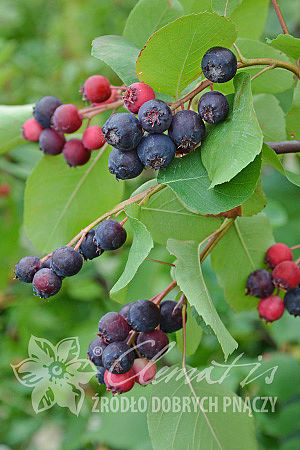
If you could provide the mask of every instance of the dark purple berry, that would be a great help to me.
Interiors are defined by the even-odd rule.
[[[59,131],[63,133],[73,133],[81,127],[82,123],[82,118],[80,115],[79,111],[75,105],[71,104],[63,104],[56,109],[53,115],[52,121],[55,128]]]
[[[58,293],[61,287],[62,283],[61,278],[52,270],[47,268],[43,268],[37,272],[34,276],[33,281],[33,290],[34,294],[39,296],[42,298],[47,298],[54,295]]]
[[[229,104],[227,98],[221,93],[216,91],[212,91],[204,94],[200,99],[198,105],[198,110],[199,114],[204,121],[209,123],[216,124],[225,120],[228,115],[229,111]]]
[[[51,262],[50,258],[48,259],[44,262],[43,263],[40,267],[42,270],[42,268],[46,268],[50,269],[51,267]]]
[[[223,83],[228,81],[232,79],[235,75],[237,71],[237,61],[236,57],[231,50],[223,47],[213,47],[207,51],[204,55],[202,59],[201,66],[204,76],[210,81],[216,83]]]
[[[259,269],[254,271],[248,276],[246,284],[246,295],[254,296],[262,299],[271,296],[275,289],[274,285],[272,281],[272,276],[267,270]]]
[[[104,221],[99,224],[96,230],[94,239],[97,246],[99,248],[106,251],[115,250],[121,247],[125,243],[127,236],[126,231],[120,223],[115,220],[109,219]]]
[[[165,300],[160,305],[161,318],[160,323],[160,329],[166,333],[175,332],[182,328],[183,324],[182,317],[182,306],[177,307],[177,301]]]
[[[108,164],[109,172],[117,177],[115,179],[122,179],[122,180],[134,178],[138,176],[142,173],[144,167],[139,158],[135,149],[127,152],[123,152],[115,148],[113,148],[110,154]]]
[[[157,170],[162,168],[166,168],[174,159],[176,150],[175,146],[173,142],[167,135],[163,134],[149,134],[143,137],[137,149],[138,156],[142,163],[143,164],[148,167]]]
[[[52,116],[55,111],[62,103],[58,98],[51,96],[46,96],[37,101],[37,102],[34,107],[33,112],[34,117],[39,124],[44,128],[50,128],[51,124],[51,120]]]
[[[131,304],[129,311],[127,320],[130,326],[136,331],[141,332],[146,331],[150,331],[154,329],[159,325],[160,321],[160,311],[158,306],[151,301],[142,299],[138,300]]]
[[[105,384],[104,379],[104,375],[106,371],[106,369],[104,367],[100,366],[97,367],[97,372],[96,377],[98,381],[98,382],[100,385]]]
[[[130,151],[136,148],[140,141],[143,135],[143,131],[141,125],[138,120],[133,114],[129,113],[115,113],[117,114],[112,114],[102,127],[102,130],[106,141],[112,146],[122,151]]]
[[[172,119],[172,112],[170,108],[163,100],[154,99],[146,102],[141,106],[138,113],[138,117],[141,124],[144,130],[150,133],[162,133],[168,129],[171,123]]]
[[[298,287],[287,292],[284,297],[284,305],[289,314],[296,316],[300,316],[300,288]]]
[[[75,250],[69,246],[63,246],[58,248],[52,253],[51,260],[51,267],[59,277],[69,277],[75,275],[79,272],[83,265],[83,261],[82,257],[79,252]]]
[[[127,303],[129,304],[125,304],[121,309],[119,313],[127,320],[128,319],[128,315],[130,307],[131,307],[132,303]]]
[[[40,150],[49,155],[57,155],[61,153],[66,142],[63,134],[60,133],[55,130],[50,128],[45,128],[42,132],[40,136],[39,141]]]
[[[35,274],[38,270],[40,266],[40,258],[33,256],[28,256],[24,257],[16,264],[15,269],[15,274],[16,278],[23,282],[27,283],[31,283]]]
[[[104,351],[102,356],[103,366],[109,371],[116,374],[122,374],[128,372],[131,368],[135,359],[135,355],[133,349],[124,342],[113,342],[106,347]]]
[[[71,139],[66,142],[63,148],[63,155],[67,163],[70,167],[74,167],[81,166],[85,164],[89,161],[91,155],[91,151],[85,148],[81,140],[79,139]]]
[[[96,366],[101,366],[102,364],[102,355],[104,350],[107,346],[107,344],[102,341],[99,337],[96,337],[90,342],[87,353],[88,357],[93,363]]]
[[[178,152],[182,154],[188,153],[197,145],[204,139],[206,130],[203,122],[200,116],[195,112],[191,110],[184,110],[178,112],[174,115],[168,132],[169,136],[175,144]]]
[[[94,228],[87,233],[82,242],[79,248],[79,252],[83,257],[85,261],[94,259],[95,258],[99,256],[103,253],[103,250],[99,249],[96,245],[94,241],[95,232]]]
[[[137,349],[139,353],[143,356],[148,359],[157,359],[168,350],[169,341],[168,336],[161,330],[157,329],[152,331],[144,332],[140,333],[137,340]]]
[[[98,325],[99,335],[106,343],[110,343],[119,341],[123,341],[127,338],[130,331],[130,327],[127,322],[125,318],[120,314],[116,312],[109,312],[103,316],[100,320]]]

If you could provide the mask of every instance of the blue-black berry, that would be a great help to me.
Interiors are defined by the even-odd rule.
[[[115,220],[109,219],[100,223],[97,228],[95,234],[94,240],[98,248],[106,251],[115,250],[121,247],[125,243],[127,236],[126,230],[124,228],[120,223]]]
[[[37,102],[34,107],[33,112],[34,117],[39,124],[44,128],[50,128],[51,124],[51,120],[52,116],[55,111],[62,103],[58,98],[51,96],[46,96],[37,101]]]
[[[96,337],[90,342],[87,353],[88,356],[95,366],[102,366],[102,355],[104,350],[107,346],[107,344],[102,340],[98,337]]]
[[[292,289],[287,292],[284,297],[284,305],[289,314],[296,316],[300,316],[300,288],[298,287],[293,289]]]
[[[94,240],[95,232],[94,228],[87,233],[82,242],[79,248],[79,252],[83,257],[85,261],[94,259],[95,258],[99,256],[103,253],[103,250],[99,249],[95,243]]]
[[[127,303],[129,304],[125,304],[121,309],[119,313],[127,320],[128,318],[129,311],[132,304],[133,303]]]
[[[135,359],[134,350],[130,347],[124,342],[113,342],[106,347],[103,353],[102,358],[103,366],[109,371],[116,374],[122,374],[128,372],[131,368]]]
[[[271,296],[274,291],[275,287],[272,281],[272,276],[267,270],[259,269],[254,271],[248,276],[246,284],[246,294],[260,298],[265,298]]]
[[[175,156],[176,150],[175,144],[173,142],[167,135],[163,134],[149,134],[143,137],[137,149],[138,156],[142,163],[143,164],[148,167],[157,170],[162,168],[166,168],[173,160]]]
[[[216,91],[212,91],[204,94],[200,99],[198,105],[198,110],[199,114],[204,121],[210,123],[216,124],[225,120],[229,112],[229,104],[227,98],[221,93]]]
[[[79,252],[75,250],[69,246],[63,246],[56,249],[53,253],[51,257],[51,267],[58,276],[63,277],[69,277],[75,275],[79,272],[83,265],[83,261],[82,257]]]
[[[96,377],[98,381],[98,382],[100,385],[105,384],[104,379],[104,375],[106,371],[106,369],[104,367],[100,366],[97,367],[97,372]]]
[[[117,148],[122,151],[130,151],[136,148],[140,141],[143,135],[143,131],[141,125],[139,121],[133,114],[129,113],[115,113],[117,114],[112,114],[102,127],[102,130],[106,141],[112,146]]]
[[[150,331],[154,329],[159,325],[160,321],[160,310],[158,306],[151,301],[142,299],[134,302],[131,306],[129,310],[127,320],[131,327],[136,331],[142,332],[146,331]]]
[[[15,274],[16,278],[23,282],[27,283],[31,283],[36,272],[37,272],[40,267],[40,258],[33,256],[25,256],[16,264],[15,269]]]
[[[191,110],[184,110],[178,112],[174,115],[168,132],[169,136],[175,144],[178,152],[182,154],[188,153],[197,145],[204,139],[206,130],[203,122],[200,116],[195,112]]]
[[[109,171],[119,179],[125,180],[134,178],[138,176],[142,173],[144,167],[139,158],[135,149],[127,152],[123,152],[115,148],[113,148],[110,154],[108,164]]]
[[[33,290],[34,294],[39,296],[42,298],[47,298],[54,295],[58,293],[61,287],[62,283],[61,279],[53,270],[46,268],[42,268],[34,275],[33,280]]]
[[[160,321],[160,329],[166,333],[175,332],[182,328],[183,324],[182,317],[182,306],[177,307],[177,302],[169,300],[164,300],[160,305],[161,318]]]
[[[213,47],[207,51],[204,55],[202,59],[201,66],[204,76],[210,81],[216,83],[223,83],[228,81],[232,79],[235,75],[237,71],[237,61],[236,57],[230,49],[222,47]]]
[[[99,335],[106,343],[110,343],[120,341],[124,341],[128,336],[130,330],[130,326],[128,324],[125,318],[120,314],[116,312],[109,312],[103,316],[100,320],[98,325]]]
[[[154,99],[146,102],[141,106],[138,113],[138,117],[144,130],[150,133],[161,133],[167,130],[171,124],[172,118],[172,112],[170,108],[166,103],[161,100]]]

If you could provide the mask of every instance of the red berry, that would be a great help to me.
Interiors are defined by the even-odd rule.
[[[140,384],[142,385],[146,385],[152,381],[155,377],[157,369],[156,364],[154,361],[148,361],[147,359],[141,358],[137,358],[134,362],[132,369],[135,374],[135,381]]]
[[[282,289],[287,290],[295,288],[299,285],[300,281],[300,270],[298,266],[294,262],[290,261],[283,261],[274,268],[272,275],[273,279],[273,283],[278,287]]]
[[[52,155],[57,155],[61,153],[63,149],[65,142],[66,142],[63,134],[60,133],[55,130],[50,128],[45,128],[42,132],[40,136],[39,143],[40,148],[45,154]]]
[[[29,118],[31,119],[26,120],[24,124],[23,123],[22,133],[23,137],[27,140],[33,142],[38,142],[39,140],[40,134],[42,133],[43,129],[41,125],[33,118]]]
[[[7,183],[3,183],[1,184],[0,185],[0,197],[8,197],[11,191],[11,186]]]
[[[112,393],[120,393],[118,394],[124,393],[130,391],[133,387],[135,383],[135,375],[132,369],[129,370],[129,371],[123,374],[116,374],[112,373],[107,370],[105,372],[104,377],[104,381],[107,387],[107,390],[112,391]]]
[[[280,319],[284,312],[284,304],[280,297],[276,296],[271,296],[260,300],[258,307],[259,316],[264,319],[268,322],[272,322],[276,320]]]
[[[90,158],[91,154],[89,150],[86,149],[82,143],[82,141],[78,139],[71,139],[64,145],[63,152],[64,157],[67,163],[70,167],[74,167],[83,165],[87,163]]]
[[[94,125],[87,128],[84,133],[83,136],[82,140],[83,144],[87,149],[92,150],[96,150],[101,148],[105,143],[106,142],[102,131],[101,127],[97,126]]]
[[[109,80],[103,76],[99,75],[94,75],[90,77],[85,81],[82,91],[83,98],[88,100],[92,103],[101,103],[107,100],[111,95],[111,90]]]
[[[265,259],[266,264],[272,269],[280,263],[284,261],[291,261],[293,260],[293,256],[292,252],[288,246],[282,243],[277,243],[273,245],[267,250],[267,251]]]
[[[56,109],[53,115],[52,120],[55,128],[59,131],[66,133],[73,133],[79,129],[82,124],[82,118],[81,118],[78,110],[75,105],[71,104],[63,104]]]
[[[128,110],[135,114],[137,114],[141,106],[146,102],[150,100],[155,99],[155,94],[153,90],[149,85],[139,82],[130,85],[126,90],[123,95],[124,104]]]

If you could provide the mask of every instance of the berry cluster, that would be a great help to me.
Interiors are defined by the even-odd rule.
[[[259,316],[268,322],[272,322],[281,318],[285,309],[291,314],[295,316],[300,316],[300,288],[298,287],[300,283],[300,270],[296,262],[293,262],[293,255],[291,249],[283,243],[276,243],[267,250],[265,261],[268,266],[272,271],[272,274],[268,270],[260,269],[254,271],[248,276],[246,286],[246,294],[261,298],[258,307]],[[278,295],[280,290],[288,291],[284,294],[284,302]],[[273,295],[276,287],[277,289],[276,295]]]
[[[70,246],[62,246],[53,251],[49,259],[41,259],[35,256],[27,256],[22,258],[15,266],[15,274],[16,278],[25,283],[32,283],[34,294],[43,298],[47,298],[58,293],[61,288],[63,279],[77,274],[81,269],[83,265],[83,261],[91,260],[99,256],[105,251],[115,250],[121,247],[125,243],[127,236],[126,231],[122,225],[115,220],[109,219],[100,223],[97,228],[89,231],[84,237],[77,250]]]
[[[123,393],[131,390],[136,382],[142,385],[146,385],[153,380],[156,374],[156,360],[168,350],[169,340],[166,333],[174,332],[182,328],[182,307],[174,301],[168,300],[163,301],[160,306],[149,300],[139,300],[122,306],[120,313],[114,312],[109,312],[100,319],[98,327],[98,336],[91,341],[87,353],[89,358],[97,368],[97,377],[99,384],[105,384],[107,389],[115,393]]]

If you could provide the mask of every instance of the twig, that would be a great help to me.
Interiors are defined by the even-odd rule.
[[[272,5],[275,11],[280,24],[284,34],[289,34],[289,32],[285,21],[283,17],[282,13],[278,4],[277,0],[270,0],[272,1]]]
[[[277,154],[281,154],[294,153],[300,152],[300,140],[296,140],[292,141],[285,141],[269,142],[265,143],[274,150]]]
[[[228,6],[229,2],[229,0],[227,0],[226,3],[224,13],[224,17],[226,17],[227,13]]]
[[[177,282],[178,281],[174,280],[162,291],[157,295],[151,299],[157,306],[167,294],[173,289],[177,286]]]
[[[300,248],[300,244],[296,245],[292,247],[290,247],[290,250],[295,250]]]
[[[252,81],[257,78],[264,73],[275,68],[276,67],[273,63],[273,65],[268,66],[262,69],[254,75],[252,76],[251,81]]]

